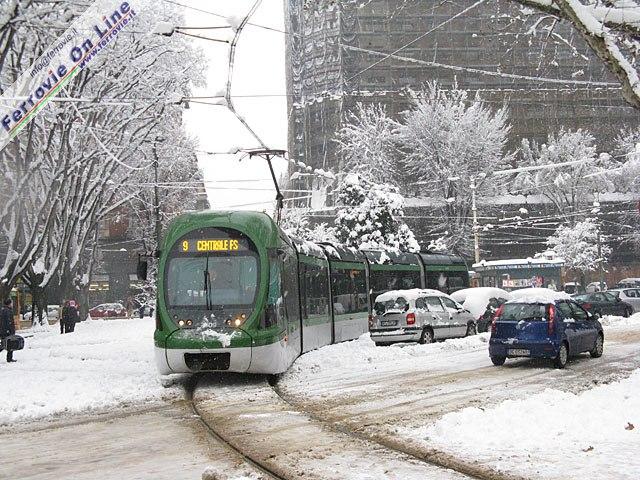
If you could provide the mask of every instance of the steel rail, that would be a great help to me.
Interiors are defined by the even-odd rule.
[[[274,471],[267,465],[263,462],[257,460],[237,447],[206,421],[201,414],[194,400],[194,394],[197,387],[199,375],[195,374],[186,382],[185,391],[186,400],[189,404],[194,414],[210,436],[223,445],[228,450],[241,458],[245,462],[260,472],[271,478],[278,480],[291,480],[281,475]]]

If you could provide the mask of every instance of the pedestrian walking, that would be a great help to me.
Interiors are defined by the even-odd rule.
[[[76,323],[79,321],[79,313],[77,303],[73,300],[69,300],[68,312],[67,323],[66,327],[68,332],[74,332]]]
[[[0,310],[0,339],[2,340],[0,343],[0,352],[5,347],[5,339],[11,336],[15,335],[15,326],[13,318],[13,307],[11,299],[4,300],[3,306]],[[7,342],[7,362],[16,362],[13,358],[13,351]]]
[[[60,329],[60,333],[63,334],[67,332],[66,321],[67,316],[68,318],[68,303],[67,301],[63,299],[62,304],[63,306],[59,316]]]

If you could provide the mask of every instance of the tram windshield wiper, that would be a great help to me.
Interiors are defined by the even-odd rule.
[[[211,293],[211,280],[209,270],[209,257],[207,254],[206,259],[206,264],[204,272],[203,270],[204,276],[204,287],[206,298],[206,310],[212,310]]]

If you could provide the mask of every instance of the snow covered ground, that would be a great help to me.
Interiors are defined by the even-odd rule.
[[[607,317],[601,319],[605,329],[605,356],[596,360],[586,357],[573,361],[565,371],[556,370],[545,364],[514,361],[501,369],[491,366],[487,351],[488,333],[429,345],[408,344],[377,348],[366,334],[356,341],[326,347],[302,356],[281,379],[282,388],[318,415],[362,431],[363,426],[375,435],[387,435],[408,445],[422,445],[426,452],[435,449],[468,462],[504,472],[531,478],[637,478],[640,465],[640,369],[621,381],[639,364],[628,360],[639,349],[640,329],[640,313],[629,318]]]
[[[0,374],[3,400],[0,404],[0,425],[54,415],[76,413],[140,404],[182,396],[182,389],[175,387],[163,388],[154,363],[153,339],[154,323],[152,318],[119,320],[89,320],[78,324],[74,333],[60,335],[57,324],[43,332],[18,331],[25,337],[25,349],[14,353],[17,362],[9,364],[4,361],[4,352],[0,357]]]
[[[490,409],[467,408],[459,412],[446,414],[434,424],[400,433],[408,437],[424,441],[426,445],[472,460],[476,460],[503,472],[538,478],[576,479],[589,478],[638,479],[640,469],[640,370],[636,370],[629,378],[606,385],[602,385],[578,394],[549,389],[527,398],[506,401]]]

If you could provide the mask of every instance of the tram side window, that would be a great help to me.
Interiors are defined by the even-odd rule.
[[[446,293],[451,293],[469,286],[468,275],[462,272],[427,272],[427,288],[439,290]]]
[[[326,316],[328,312],[329,292],[328,287],[327,268],[315,265],[301,264],[300,263],[301,286],[301,304],[303,312],[303,318],[307,319],[311,316],[322,315]]]
[[[452,293],[458,290],[469,287],[468,274],[460,272],[453,272],[448,275],[448,280],[447,284],[448,288],[448,293]]]
[[[387,291],[420,288],[420,271],[372,271],[370,279],[372,294],[374,297]]]
[[[439,272],[429,271],[426,276],[427,284],[427,288],[430,289],[440,290],[441,291],[446,292],[447,286],[447,279],[444,272]]]
[[[332,271],[331,279],[334,298],[334,311],[335,315],[351,313],[368,312],[368,306],[365,272],[364,270],[350,270],[336,270]]]

